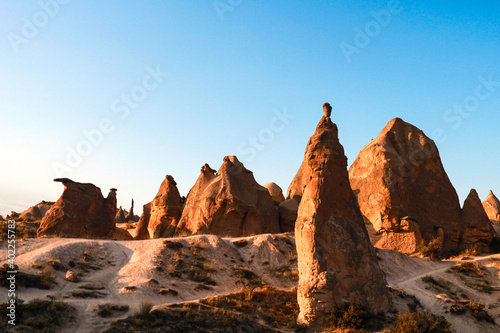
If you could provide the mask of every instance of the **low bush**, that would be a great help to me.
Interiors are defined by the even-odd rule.
[[[393,333],[454,333],[454,331],[451,327],[451,324],[441,317],[438,317],[428,312],[416,311],[418,312],[407,312],[402,314],[400,313],[396,315],[396,319],[390,332]]]

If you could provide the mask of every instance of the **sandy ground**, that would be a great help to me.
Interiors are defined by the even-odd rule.
[[[50,295],[66,302],[78,309],[78,319],[64,330],[68,332],[100,332],[109,326],[110,322],[133,314],[144,300],[158,305],[190,301],[211,296],[226,294],[240,290],[241,286],[235,284],[234,266],[241,266],[249,268],[269,285],[289,290],[297,285],[297,280],[280,276],[276,272],[286,266],[289,271],[296,270],[294,238],[292,234],[262,235],[244,238],[225,239],[215,236],[197,236],[167,240],[178,246],[168,247],[162,239],[139,241],[122,241],[48,238],[17,241],[17,263],[21,271],[36,274],[40,271],[35,266],[45,265],[52,260],[59,260],[66,265],[72,262],[85,264],[88,269],[76,283],[65,280],[66,270],[52,270],[58,284],[51,289],[46,290],[19,288],[20,299],[27,301],[38,298],[43,299]],[[406,293],[415,295],[426,309],[437,315],[444,316],[458,333],[491,332],[500,332],[500,326],[477,321],[469,314],[457,316],[449,313],[449,304],[438,298],[436,293],[426,287],[421,278],[428,275],[443,278],[467,294],[471,300],[485,304],[490,315],[500,324],[500,291],[494,291],[490,294],[481,293],[466,286],[455,275],[445,272],[461,258],[439,262],[405,255],[390,250],[378,250],[380,267],[385,271],[388,285],[403,289]],[[195,258],[202,261],[204,269],[210,272],[210,279],[216,282],[209,284],[191,281],[184,274],[180,277],[170,274],[176,262],[182,260],[186,269],[193,265]],[[492,285],[499,286],[500,255],[472,258],[488,269],[488,276]],[[100,318],[95,311],[99,304],[130,305],[130,311],[118,317]],[[77,298],[73,293],[89,285],[98,291],[99,298]],[[0,264],[5,263],[7,258],[6,243],[0,243]],[[0,288],[0,303],[7,300],[6,288]],[[396,306],[397,310],[406,312],[405,306]]]
[[[156,305],[189,301],[207,297],[239,291],[242,285],[235,285],[236,278],[232,269],[235,265],[248,267],[268,284],[279,288],[290,289],[296,285],[296,281],[277,277],[273,271],[288,261],[295,251],[293,235],[262,235],[241,239],[224,239],[211,235],[173,239],[169,239],[170,242],[183,244],[181,249],[171,249],[166,246],[163,239],[140,241],[120,241],[47,238],[18,241],[16,263],[23,272],[36,274],[40,271],[35,267],[39,264],[45,264],[52,260],[60,260],[63,264],[83,262],[91,268],[75,283],[65,280],[66,270],[52,272],[56,277],[57,285],[49,290],[19,288],[18,295],[22,300],[44,299],[49,295],[66,302],[77,308],[79,315],[76,323],[67,328],[67,332],[100,332],[118,317],[107,319],[97,316],[95,309],[101,304],[129,305],[132,309],[121,317],[126,317],[138,309],[142,301],[148,301]],[[215,285],[194,282],[184,277],[171,276],[167,271],[177,258],[183,259],[188,268],[191,264],[194,250],[210,271],[210,278],[215,281]],[[102,298],[77,298],[71,294],[89,285],[96,286]],[[6,243],[1,243],[0,248],[0,265],[4,264],[7,258]],[[0,288],[0,302],[7,302],[7,292],[5,288]],[[160,294],[163,289],[166,295]]]

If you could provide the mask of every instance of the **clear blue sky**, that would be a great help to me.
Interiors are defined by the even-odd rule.
[[[302,160],[306,144],[322,114],[321,104],[329,101],[334,108],[333,119],[339,125],[340,137],[350,163],[391,118],[400,117],[420,128],[437,142],[445,168],[463,202],[470,188],[476,188],[483,200],[491,188],[500,194],[500,60],[500,2],[496,0],[468,1],[402,1],[396,6],[393,1],[266,1],[234,0],[158,1],[4,0],[0,6],[0,176],[0,214],[22,210],[42,200],[56,200],[62,192],[62,185],[51,180],[59,176],[96,184],[106,195],[111,187],[118,188],[119,204],[128,209],[131,197],[136,200],[136,212],[141,213],[143,204],[152,200],[166,174],[174,175],[182,195],[186,195],[196,180],[204,162],[218,170],[225,155],[237,155],[261,184],[274,181],[286,191]],[[83,151],[82,159],[67,166],[68,150]],[[284,112],[295,116],[280,122],[275,114]],[[94,134],[92,143],[85,137],[84,130]],[[383,14],[392,9],[391,18]]]

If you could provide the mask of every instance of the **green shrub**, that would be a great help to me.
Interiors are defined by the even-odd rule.
[[[439,259],[439,255],[441,251],[442,247],[441,241],[437,238],[430,240],[427,244],[426,244],[424,240],[421,241],[417,247],[417,250],[423,257],[427,257],[433,260]]]
[[[16,305],[16,329],[23,332],[55,332],[60,330],[66,323],[75,321],[76,309],[66,303],[60,301],[35,299],[27,303],[22,302],[22,300],[19,300]],[[2,318],[6,318],[7,312],[7,304],[0,304],[0,311]]]

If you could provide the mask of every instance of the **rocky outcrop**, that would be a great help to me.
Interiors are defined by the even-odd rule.
[[[124,211],[121,206],[120,206],[118,211],[115,217],[115,218],[116,223],[124,223],[126,222],[125,215]]]
[[[118,240],[132,240],[134,239],[130,233],[127,230],[119,228],[116,228],[115,232],[112,238]]]
[[[264,185],[262,186],[268,190],[273,200],[280,203],[284,201],[286,201],[285,200],[282,189],[275,183],[271,182]]]
[[[138,222],[139,219],[138,218],[134,213],[133,209],[134,207],[134,200],[132,199],[130,211],[128,213],[125,217],[125,219],[128,223],[129,221],[133,222]]]
[[[280,233],[278,210],[267,189],[259,185],[255,180],[251,171],[247,170],[241,162],[234,156],[227,156],[217,174],[206,164],[202,167],[201,174],[196,183],[189,193],[181,219],[176,232],[180,236],[196,234],[214,234],[219,236],[236,237],[267,233]]]
[[[21,220],[41,220],[50,209],[54,203],[55,202],[51,202],[43,201],[36,205],[31,207],[23,212],[19,214],[18,219]]]
[[[162,183],[156,196],[151,202],[144,206],[143,213],[136,228],[135,239],[151,239],[168,237],[172,236],[179,221],[181,214],[181,198],[177,188],[177,184],[172,176],[167,175]]]
[[[280,230],[282,233],[289,232],[293,232],[295,229],[295,222],[297,218],[298,202],[294,199],[289,199],[280,203],[279,208],[279,220]]]
[[[172,176],[167,175],[160,188],[156,196],[151,203],[151,213],[148,228],[150,238],[160,238],[172,236],[176,226],[178,223],[181,216],[181,198],[177,188],[177,184]]]
[[[38,236],[48,236],[50,235],[62,237],[85,238],[95,238],[100,239],[113,238],[116,230],[115,222],[116,208],[116,189],[111,189],[107,199],[103,197],[100,189],[92,184],[78,183],[66,178],[55,179],[56,182],[62,182],[64,186],[63,194],[47,213],[43,219],[38,230]]]
[[[500,223],[500,203],[499,199],[495,196],[491,190],[490,191],[486,199],[482,202],[485,211],[489,219],[494,222],[499,223]]]
[[[461,210],[458,196],[444,169],[435,143],[416,127],[396,117],[390,121],[376,138],[363,148],[349,170],[350,180],[353,190],[356,195],[373,244],[395,250],[404,251],[405,245],[399,246],[398,242],[378,242],[388,233],[396,233],[404,227],[402,218],[410,215],[417,224],[422,238],[427,242],[435,238],[441,239],[443,252],[457,251],[461,231],[460,222]],[[404,239],[405,235],[415,240],[419,236],[413,231],[405,232],[399,235],[389,236],[395,239]]]
[[[461,247],[466,248],[474,244],[476,244],[482,253],[489,252],[489,245],[493,238],[495,232],[488,216],[486,213],[476,190],[472,189],[464,203],[462,211],[462,225],[463,229],[461,239]]]
[[[140,218],[135,230],[134,239],[139,240],[149,239],[150,237],[148,229],[148,226],[151,215],[151,203],[149,203],[143,206],[143,213]]]
[[[345,302],[363,304],[372,312],[387,311],[391,305],[391,298],[386,287],[384,275],[377,263],[375,248],[371,244],[355,197],[350,186],[347,168],[347,159],[344,154],[344,150],[338,139],[337,126],[325,115],[317,126],[315,134],[309,139],[304,160],[295,179],[301,179],[300,195],[301,199],[295,229],[299,274],[298,301],[300,308],[299,323],[309,324],[313,329],[326,326],[326,320],[332,308]]]

